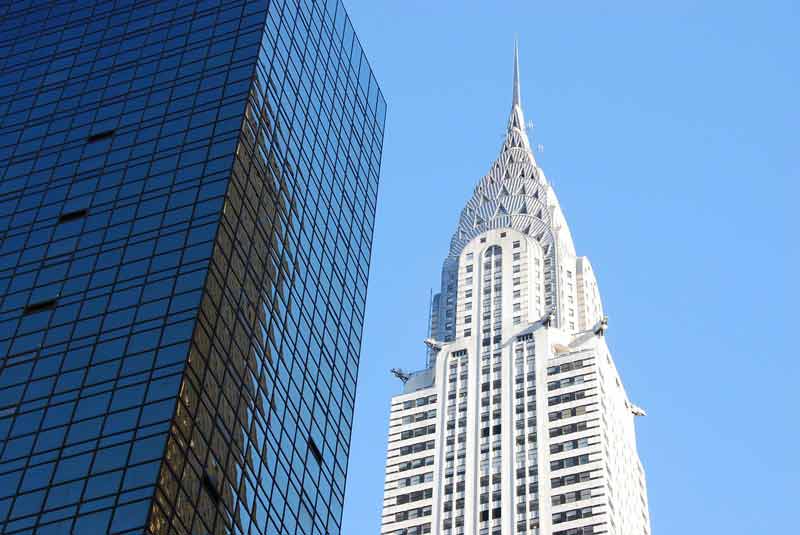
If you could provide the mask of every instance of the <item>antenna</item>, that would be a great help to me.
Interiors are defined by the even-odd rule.
[[[538,145],[537,143],[536,149],[539,154],[543,154],[544,152],[544,145],[540,143]]]

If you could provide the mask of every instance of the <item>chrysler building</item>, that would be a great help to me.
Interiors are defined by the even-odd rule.
[[[645,414],[627,396],[604,336],[607,327],[595,274],[587,257],[577,255],[568,225],[554,191],[535,159],[526,131],[520,92],[518,54],[515,49],[512,103],[507,132],[499,154],[462,211],[442,269],[441,290],[433,299],[426,368],[410,373],[393,370],[403,381],[403,393],[392,398],[390,418],[381,534],[399,535],[595,535],[650,535],[650,527],[645,478],[636,447],[634,418]]]

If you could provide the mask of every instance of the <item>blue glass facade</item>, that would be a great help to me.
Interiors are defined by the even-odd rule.
[[[83,1],[17,2],[0,5],[0,532],[10,534],[116,533],[185,534],[339,534],[342,509],[386,105],[344,10],[339,1]]]

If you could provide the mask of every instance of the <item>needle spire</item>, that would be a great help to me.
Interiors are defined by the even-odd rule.
[[[515,38],[514,57],[513,86],[513,92],[512,107],[517,106],[521,107],[521,96],[519,73],[518,41]]]

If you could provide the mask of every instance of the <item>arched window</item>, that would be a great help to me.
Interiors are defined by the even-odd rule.
[[[495,245],[488,247],[484,254],[484,257],[488,258],[494,256],[499,256],[502,254],[502,250],[500,246]]]

